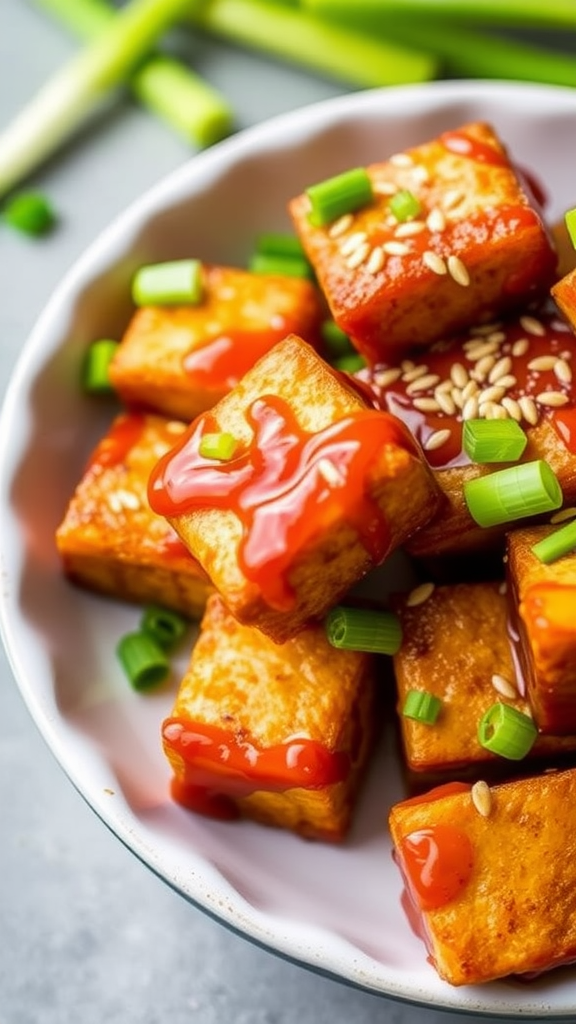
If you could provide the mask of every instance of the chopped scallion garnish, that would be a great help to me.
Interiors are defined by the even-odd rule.
[[[532,546],[531,550],[542,563],[549,564],[570,553],[576,551],[576,520],[574,520],[550,534]]]
[[[408,190],[399,190],[389,199],[389,207],[391,212],[396,219],[401,222],[417,218],[421,211],[421,204],[414,194]]]
[[[89,393],[107,393],[113,390],[109,376],[109,366],[118,348],[118,343],[110,339],[99,339],[91,343],[87,351],[82,370],[82,382],[84,390]]]
[[[316,226],[323,226],[331,223],[344,214],[355,211],[369,204],[373,198],[372,182],[364,167],[357,167],[349,170],[318,183],[308,187],[305,191],[310,203],[309,221]]]
[[[353,353],[347,354],[333,360],[332,365],[338,370],[352,374],[358,372],[366,367],[366,361],[360,354],[355,352]]]
[[[141,624],[141,630],[152,637],[163,649],[169,651],[174,648],[179,641],[185,634],[189,624],[187,618],[172,610],[156,605],[150,605],[144,609]]]
[[[141,691],[150,689],[162,683],[168,676],[170,669],[170,663],[166,653],[153,637],[146,633],[140,631],[127,634],[121,638],[117,646],[117,655],[128,678],[134,689]]]
[[[531,717],[510,705],[501,702],[497,702],[489,708],[480,721],[478,729],[478,739],[482,747],[498,755],[511,760],[521,760],[529,753],[538,735],[537,727]]]
[[[514,419],[495,419],[491,420],[478,418],[463,421],[462,441],[464,450],[471,460],[476,463],[513,462],[519,460],[525,449],[528,439],[520,425]]]
[[[225,432],[218,433],[206,433],[201,437],[199,445],[199,453],[203,458],[214,459],[220,461],[229,461],[233,456],[236,450],[238,442],[232,434]]]
[[[569,210],[565,215],[565,222],[572,244],[576,249],[576,208]]]
[[[8,225],[24,234],[37,237],[47,234],[54,226],[56,222],[56,214],[49,200],[39,192],[22,192],[13,196],[5,205],[2,211],[2,218]]]
[[[517,465],[465,482],[463,488],[465,500],[470,514],[477,524],[483,527],[487,527],[555,510],[562,505],[563,497],[561,488],[557,478],[550,466],[543,459]]]
[[[256,252],[249,261],[248,268],[252,273],[277,275],[306,278],[310,278],[314,275],[311,266],[305,257],[270,253]]]
[[[427,691],[410,690],[406,695],[402,711],[403,716],[417,721],[423,724],[431,725],[435,723],[441,710],[442,702],[438,697]]]
[[[325,620],[326,635],[330,643],[336,648],[376,653],[395,654],[402,643],[402,632],[400,622],[397,616],[391,612],[340,606],[336,606],[328,614]]]
[[[202,262],[196,259],[183,259],[142,266],[135,274],[132,285],[132,295],[134,303],[139,306],[155,305],[200,304],[203,294]]]
[[[336,323],[333,319],[327,319],[321,323],[321,336],[324,342],[328,359],[332,361],[345,356],[356,355],[349,337]]]
[[[287,256],[295,258],[305,258],[305,252],[299,238],[295,235],[277,232],[267,232],[259,235],[256,240],[255,247],[256,252],[268,255],[283,256]]]

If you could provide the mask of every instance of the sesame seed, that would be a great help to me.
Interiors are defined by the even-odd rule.
[[[410,363],[404,372],[402,377],[403,381],[410,383],[423,376],[428,374],[428,366],[424,364],[420,364],[416,366],[414,364]],[[401,364],[403,368],[405,364]]]
[[[553,408],[564,406],[569,402],[569,397],[564,393],[556,391],[545,391],[535,395],[535,401],[541,405]]]
[[[366,242],[368,237],[366,232],[360,231],[361,232],[356,232],[351,235],[344,241],[340,247],[340,254],[345,257],[350,255],[360,246],[364,245]]]
[[[397,185],[393,182],[381,180],[373,183],[373,191],[377,194],[388,196],[394,195],[398,190]]]
[[[489,383],[492,384],[496,383],[501,378],[508,374],[512,367],[512,359],[508,356],[504,356],[495,362],[489,373],[488,378]]]
[[[557,361],[557,357],[553,355],[542,355],[544,356],[536,357],[528,362],[528,369],[535,371],[546,371],[554,369],[555,365]]]
[[[474,378],[476,380],[485,380],[492,369],[496,364],[496,360],[494,354],[488,354],[477,361],[476,365],[473,372]]]
[[[518,697],[518,693],[517,689],[510,680],[500,674],[494,673],[491,678],[491,683],[494,689],[501,695],[510,699],[514,699]]]
[[[453,387],[450,393],[450,396],[458,409],[462,409],[463,403],[462,392],[461,388]]]
[[[471,788],[471,796],[472,802],[475,808],[480,815],[487,818],[490,814],[492,807],[492,799],[490,787],[484,780],[478,780]]]
[[[406,373],[415,368],[416,364],[412,360],[408,359],[404,359],[400,364],[402,371]]]
[[[458,284],[464,287],[468,286],[470,283],[470,274],[463,261],[458,256],[451,254],[448,258],[447,263],[448,271],[453,280]]]
[[[414,180],[417,184],[423,184],[428,181],[430,176],[428,170],[424,165],[420,164],[416,164],[412,169],[412,176]]]
[[[478,419],[479,409],[478,397],[474,395],[465,400],[462,410],[462,420]]]
[[[367,241],[357,247],[348,257],[346,261],[346,266],[351,269],[355,269],[367,260],[368,257],[373,251]]]
[[[499,418],[497,411],[500,408],[496,402],[492,401],[488,401],[479,405],[479,414],[480,418],[491,419]]]
[[[482,338],[494,333],[499,328],[500,324],[496,322],[479,324],[473,326],[469,329],[469,333],[472,335],[471,340],[465,344],[471,344],[478,338]]]
[[[451,431],[448,429],[442,429],[433,432],[426,440],[423,445],[423,448],[428,451],[436,450],[449,440]]]
[[[423,231],[426,225],[422,220],[414,220],[412,221],[406,221],[399,224],[396,228],[394,233],[397,238],[403,238],[415,236]]]
[[[506,410],[511,418],[519,422],[522,420],[522,411],[518,401],[506,395],[501,399],[501,404]]]
[[[416,410],[423,412],[440,412],[440,406],[434,397],[420,397],[414,399],[412,404]]]
[[[445,262],[440,255],[430,250],[426,250],[422,256],[422,260],[426,267],[434,273],[440,276],[447,274],[447,267]]]
[[[550,524],[557,524],[572,519],[576,517],[576,507],[566,507],[554,513],[554,514],[550,519]]]
[[[560,382],[568,384],[572,382],[572,372],[568,363],[565,359],[561,358],[556,360],[554,368],[555,375]]]
[[[456,387],[461,388],[465,387],[469,379],[468,373],[465,367],[459,363],[453,363],[450,369],[450,378]]]
[[[487,355],[494,354],[498,349],[498,343],[493,341],[478,341],[477,343],[467,349],[466,358],[470,361],[477,362],[485,356]]]
[[[428,582],[421,584],[411,590],[406,599],[406,606],[413,607],[417,606],[425,602],[432,594],[435,588],[435,584],[432,582]]]
[[[449,189],[442,195],[442,204],[445,210],[451,210],[464,199],[464,195],[461,190],[455,189]]]
[[[322,458],[318,461],[317,468],[319,474],[330,487],[337,487],[342,486],[345,482],[345,478],[334,463],[329,458]]]
[[[383,252],[392,256],[403,256],[410,253],[410,248],[405,242],[391,240],[383,243],[382,248]]]
[[[470,379],[462,390],[462,398],[464,403],[470,398],[478,393],[479,389],[478,385],[476,381],[472,379]]]
[[[398,380],[401,375],[401,370],[397,366],[386,370],[378,371],[374,376],[374,380],[377,386],[384,388]]]
[[[404,152],[398,152],[389,157],[389,163],[396,167],[412,167],[414,163],[413,157],[409,154]]]
[[[441,232],[445,230],[446,226],[446,219],[444,213],[440,208],[436,207],[431,210],[426,219],[426,225],[429,231],[433,233],[436,232]]]
[[[529,346],[529,340],[526,338],[518,338],[513,344],[511,350],[512,355],[516,357],[520,357],[526,354],[528,350]]]
[[[520,319],[520,323],[524,331],[529,334],[536,336],[543,336],[545,333],[545,326],[537,319],[530,316],[522,316]]]
[[[539,417],[538,409],[533,399],[529,396],[521,396],[518,400],[518,402],[522,412],[523,418],[532,426],[537,424]]]
[[[486,335],[486,341],[490,341],[499,345],[506,340],[506,335],[504,331],[493,329]]]
[[[419,391],[434,387],[440,380],[439,374],[425,374],[420,376],[409,383],[406,389],[407,394],[411,395]]]
[[[505,389],[499,385],[492,385],[480,391],[479,398],[479,403],[494,402],[499,402],[505,393]]]
[[[504,579],[500,584],[498,588],[498,593],[504,596],[507,592],[508,586],[507,588],[507,583]]]
[[[437,385],[436,391],[440,391],[445,393],[451,391],[453,387],[453,381],[449,378],[445,378],[441,383]]]
[[[436,388],[434,392],[434,395],[441,411],[448,415],[454,415],[456,411],[456,406],[451,395]]]
[[[353,215],[350,213],[346,213],[335,221],[333,222],[328,231],[329,237],[334,238],[340,237],[343,234],[350,228],[353,222]]]
[[[375,274],[379,272],[384,267],[385,259],[384,254],[381,248],[377,247],[371,251],[366,263],[366,268],[370,273]]]
[[[514,375],[510,374],[506,374],[498,379],[497,384],[501,387],[507,389],[513,387],[517,383],[517,379]]]

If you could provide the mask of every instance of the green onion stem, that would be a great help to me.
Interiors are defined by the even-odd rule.
[[[463,489],[465,501],[471,516],[479,526],[487,527],[556,510],[561,507],[563,499],[562,489],[554,472],[545,460],[535,460],[509,467],[464,482]]]
[[[98,339],[90,344],[86,354],[82,370],[82,382],[85,392],[92,394],[108,393],[114,391],[109,376],[109,366],[118,349],[118,342],[112,339]]]
[[[134,0],[119,11],[110,26],[101,32],[51,78],[47,82],[0,136],[0,195],[5,194],[56,150],[59,145],[73,132],[108,91],[122,82],[148,52],[159,36],[189,9],[191,0]]]
[[[129,81],[129,87],[136,98],[163,120],[189,143],[207,147],[227,135],[233,127],[233,114],[228,101],[215,89],[182,63],[171,57],[156,53],[147,58],[133,72]],[[35,0],[36,4],[83,40],[90,41],[108,28],[115,20],[116,12],[107,0]]]
[[[186,633],[190,622],[182,615],[172,610],[156,605],[149,605],[144,610],[141,622],[141,630],[155,640],[163,650],[171,651]]]
[[[330,644],[337,648],[367,652],[394,654],[398,651],[402,641],[402,631],[400,622],[397,616],[391,612],[342,606],[336,606],[328,614],[325,621],[326,634]]]
[[[531,27],[576,29],[576,14],[573,0],[483,0],[301,0],[302,6],[321,15],[330,16],[340,11],[353,13],[354,22],[360,30],[376,12],[381,17],[395,18],[399,15],[415,18],[426,14],[438,21],[453,18],[461,24],[482,24],[524,29]]]
[[[426,9],[432,17],[410,15],[407,11],[405,17],[397,13],[389,17],[385,8],[376,3],[362,6],[360,16],[357,6],[347,0],[302,0],[310,10],[334,24],[348,25],[351,30],[364,33],[375,42],[379,40],[394,44],[425,48],[444,65],[444,72],[452,77],[487,78],[531,81],[573,87],[575,83],[575,62],[571,55],[529,43],[522,42],[448,21],[435,19],[431,3],[427,4]]]
[[[571,241],[576,249],[576,208],[567,211],[565,215],[565,224]]]
[[[317,17],[311,12],[261,0],[212,0],[208,3],[192,5],[188,13],[192,23],[213,34],[308,68],[336,79],[361,87],[370,87],[426,81],[435,77],[439,65],[424,43],[420,50],[409,43],[401,44],[375,39]]]
[[[556,530],[532,546],[532,551],[540,561],[546,564],[552,563],[564,556],[572,553],[576,551],[576,520],[575,520]]]

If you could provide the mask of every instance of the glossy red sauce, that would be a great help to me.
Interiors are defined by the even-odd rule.
[[[204,433],[219,430],[210,412],[202,415],[192,425],[180,444],[161,460],[150,476],[149,499],[153,510],[170,518],[205,507],[232,510],[244,527],[238,555],[239,564],[246,578],[256,583],[270,606],[280,609],[291,609],[295,600],[286,577],[295,556],[335,522],[347,521],[355,530],[374,564],[380,563],[389,551],[390,539],[388,525],[378,505],[369,493],[371,473],[385,446],[392,444],[414,452],[413,440],[402,423],[373,409],[356,412],[313,435],[303,430],[288,405],[278,396],[265,396],[255,401],[245,413],[253,432],[252,440],[231,461],[219,463],[200,456],[199,445]],[[328,464],[337,481],[328,480],[324,474]]]
[[[232,389],[253,364],[291,331],[283,317],[275,316],[275,326],[269,325],[267,329],[242,330],[238,328],[231,329],[187,353],[183,360],[183,366],[187,376],[193,380],[196,386],[210,390]]]
[[[398,849],[404,873],[415,901],[422,910],[427,911],[443,907],[455,899],[465,888],[471,876],[474,860],[472,844],[465,832],[449,824],[440,823],[416,830],[403,838]]]
[[[107,435],[99,442],[88,463],[87,469],[96,470],[121,465],[126,459],[132,448],[140,441],[145,425],[145,417],[139,413],[129,413],[116,419]]]
[[[282,792],[294,788],[317,789],[336,784],[346,778],[350,769],[350,759],[347,753],[330,751],[319,742],[305,738],[298,738],[267,748],[258,747],[251,739],[215,726],[176,717],[172,717],[163,722],[162,737],[166,751],[182,759],[184,766],[183,776],[178,778],[172,788],[174,799],[195,811],[217,817],[233,817],[238,815],[236,801],[256,791]]]
[[[441,134],[439,138],[442,145],[449,151],[457,155],[465,157],[479,163],[506,167],[510,166],[507,156],[496,149],[492,146],[461,131],[448,131]]]

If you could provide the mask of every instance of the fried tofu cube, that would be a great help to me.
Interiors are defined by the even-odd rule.
[[[174,770],[173,797],[194,811],[222,818],[245,817],[308,837],[334,842],[341,841],[349,830],[359,784],[371,752],[375,729],[375,661],[370,654],[332,649],[321,625],[310,626],[284,645],[277,645],[259,631],[239,624],[217,594],[210,596],[199,635],[170,716],[162,726],[163,748]]]
[[[486,528],[477,525],[470,514],[464,496],[464,483],[506,466],[502,463],[473,464],[462,448],[462,432],[464,419],[503,416],[518,420],[529,441],[520,461],[545,460],[554,469],[567,503],[576,502],[576,431],[574,410],[576,399],[576,337],[554,308],[522,314],[486,326],[474,326],[461,335],[434,345],[425,353],[410,350],[407,360],[387,361],[373,369],[361,370],[357,376],[372,387],[378,406],[403,419],[418,440],[444,498],[436,516],[406,544],[411,555],[420,559],[492,549],[502,550],[509,523]]]
[[[510,781],[494,787],[450,785],[393,806],[389,820],[396,860],[405,882],[407,905],[428,948],[429,959],[442,979],[455,986],[480,984],[511,975],[545,971],[576,959],[576,833],[571,810],[576,799],[576,771],[572,769]]]
[[[473,122],[367,168],[374,194],[371,203],[325,226],[314,226],[309,218],[311,203],[305,191],[288,204],[293,221],[335,319],[371,365],[387,358],[392,351],[415,345],[426,346],[477,321],[485,322],[546,293],[554,279],[557,258],[551,236],[534,202],[492,126]],[[391,196],[407,191],[417,203],[418,212],[408,220],[398,219],[390,209]]]
[[[160,306],[142,307],[136,311],[120,343],[110,366],[110,380],[124,402],[188,421],[212,406],[227,393],[260,357],[288,334],[297,333],[317,345],[323,308],[318,289],[311,281],[301,278],[253,273],[237,268],[205,264],[203,271],[203,296],[198,305]]]
[[[576,268],[572,269],[551,287],[551,294],[571,326],[576,332]]]
[[[350,378],[331,369],[302,338],[291,336],[269,352],[215,408],[194,422],[180,444],[158,466],[151,477],[149,496],[153,509],[167,517],[193,555],[197,558],[234,615],[244,624],[259,627],[279,644],[296,634],[308,620],[319,619],[361,578],[432,516],[437,499],[432,476],[407,428],[397,419],[370,408]],[[231,460],[222,463],[201,453],[204,436],[215,433],[230,434],[238,446]]]
[[[576,550],[549,564],[543,563],[532,550],[533,545],[557,530],[558,526],[546,525],[537,527],[514,530],[507,535],[507,561],[513,619],[518,633],[518,659],[524,686],[529,698],[537,724],[542,732],[554,734],[576,733]]]
[[[124,413],[116,417],[109,431],[98,444],[70,501],[55,537],[65,574],[76,584],[124,600],[143,604],[156,603],[194,617],[200,616],[212,587],[200,565],[189,553],[165,519],[152,512],[147,499],[148,476],[159,457],[171,448],[185,428],[185,423],[150,414]]]
[[[397,691],[397,704],[404,761],[409,771],[431,780],[465,774],[473,778],[488,772],[492,775],[518,774],[521,764],[501,757],[482,746],[478,737],[478,728],[483,715],[497,702],[509,704],[524,714],[531,714],[530,704],[516,670],[517,658],[509,625],[508,595],[499,581],[434,586],[424,601],[413,604],[411,594],[398,595],[393,604],[402,624],[402,643],[393,660]],[[576,749],[576,736],[567,737],[538,736],[526,760],[551,763]],[[432,694],[441,701],[439,716],[432,725],[402,715],[408,693],[414,690]],[[415,777],[410,782],[418,784],[420,779]]]

